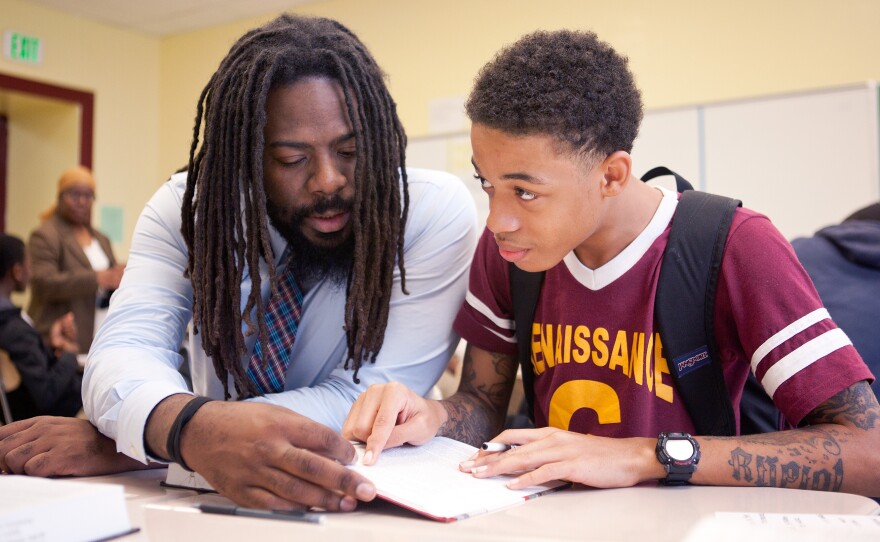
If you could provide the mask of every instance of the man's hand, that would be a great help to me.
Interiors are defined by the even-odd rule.
[[[553,428],[506,430],[492,441],[518,446],[505,452],[493,453],[482,452],[460,464],[460,469],[479,478],[486,478],[504,474],[520,473],[517,478],[507,484],[512,489],[520,489],[541,484],[553,480],[565,480],[599,488],[629,487],[643,481],[661,478],[666,474],[654,456],[653,445],[657,439],[639,438],[606,438],[580,434]]]
[[[375,463],[382,450],[406,444],[422,445],[434,437],[448,417],[446,411],[439,402],[424,399],[400,383],[392,383],[370,386],[355,402],[343,425],[342,436],[350,440],[359,440],[366,443],[366,451],[362,463],[369,465]]]
[[[381,450],[406,443],[420,445],[438,435],[476,445],[501,431],[518,365],[512,356],[485,351],[469,344],[465,352],[458,392],[448,399],[441,401],[425,400],[398,382],[372,386],[357,399],[343,425],[343,437],[366,442],[365,464],[375,463]]]
[[[19,421],[0,427],[0,472],[41,476],[93,476],[149,468],[148,466],[117,452],[113,441],[100,433],[86,420],[75,418],[43,416]]]
[[[201,407],[184,429],[181,436],[181,454],[185,462],[199,473],[219,492],[242,506],[282,510],[317,507],[330,511],[350,511],[356,507],[357,500],[370,501],[376,496],[375,487],[367,479],[344,466],[353,462],[355,455],[353,446],[331,429],[282,407],[258,403],[212,401]],[[148,422],[147,437],[151,450],[167,458],[164,440],[176,415],[191,396],[174,395],[159,404]]]

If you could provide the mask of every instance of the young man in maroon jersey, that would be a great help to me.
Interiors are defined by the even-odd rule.
[[[630,153],[642,116],[641,98],[624,58],[590,32],[557,31],[532,33],[502,51],[481,71],[468,101],[475,176],[490,199],[490,213],[471,268],[469,290],[454,327],[468,343],[459,391],[446,401],[428,401],[396,383],[372,387],[358,399],[343,428],[343,436],[367,441],[367,461],[375,461],[382,449],[407,443],[420,444],[439,434],[477,445],[487,439],[520,446],[501,453],[480,453],[460,466],[480,478],[521,471],[509,487],[520,488],[559,478],[596,487],[623,487],[650,480],[711,485],[745,485],[789,487],[880,495],[880,407],[868,384],[873,377],[844,333],[833,323],[789,245],[764,215],[738,208],[731,225],[717,287],[714,324],[726,385],[736,411],[750,370],[796,430],[734,437],[692,436],[696,429],[673,383],[653,312],[661,261],[678,203],[678,194],[647,185],[633,176]],[[525,271],[547,271],[534,318],[532,353],[535,429],[506,430],[499,435],[518,366],[509,277],[510,262]]]

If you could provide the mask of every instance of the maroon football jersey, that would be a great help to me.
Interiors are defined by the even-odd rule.
[[[647,228],[619,254],[596,270],[585,267],[572,252],[546,273],[532,328],[531,365],[535,375],[535,424],[603,436],[626,437],[632,436],[655,437],[661,431],[694,431],[693,424],[675,389],[653,313],[660,267],[677,201],[675,193],[668,192]],[[723,259],[716,299],[715,332],[726,382],[737,417],[744,383],[751,369],[790,423],[796,424],[819,404],[856,382],[873,377],[843,332],[833,323],[788,243],[764,215],[740,208],[735,213]],[[501,257],[491,232],[485,231],[479,243],[470,272],[469,291],[453,327],[466,341],[485,350],[517,356],[507,263]]]

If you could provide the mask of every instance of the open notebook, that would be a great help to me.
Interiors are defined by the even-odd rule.
[[[505,484],[514,476],[503,476],[479,479],[458,469],[458,464],[476,453],[477,449],[467,444],[442,437],[436,437],[423,446],[406,445],[383,451],[375,465],[365,466],[360,462],[365,449],[363,444],[357,444],[358,463],[350,468],[361,473],[376,485],[379,497],[437,521],[450,522],[520,504],[527,500],[570,485],[560,481],[521,490],[509,490]]]
[[[406,445],[383,451],[375,465],[365,466],[360,462],[366,447],[360,443],[355,443],[359,461],[350,467],[371,480],[376,486],[379,497],[437,521],[450,522],[516,505],[554,490],[568,487],[570,483],[558,481],[521,490],[509,490],[505,484],[514,476],[503,476],[479,479],[458,469],[458,464],[476,453],[477,449],[470,445],[443,437],[436,437],[423,446]],[[169,486],[211,491],[211,485],[199,475],[185,470],[175,464],[170,464],[165,484]]]

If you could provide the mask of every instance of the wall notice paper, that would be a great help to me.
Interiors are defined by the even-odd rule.
[[[0,476],[0,539],[4,542],[29,542],[38,540],[42,542],[69,542],[103,540],[134,532],[128,517],[123,486],[119,485],[67,480],[48,479],[14,475]]]
[[[873,542],[880,540],[880,516],[872,515],[798,514],[716,512],[713,516],[704,518],[697,523],[684,540],[688,542],[711,540],[715,542],[742,542],[746,539],[750,542],[822,542],[839,540]]]
[[[358,463],[351,468],[371,480],[376,486],[379,497],[437,521],[450,522],[510,507],[552,491],[570,486],[567,482],[558,481],[521,490],[509,490],[505,484],[516,476],[502,476],[480,479],[459,470],[457,465],[476,453],[477,449],[467,444],[442,437],[436,437],[421,447],[407,445],[383,451],[375,465],[367,466],[361,464],[365,446],[357,443]]]
[[[100,206],[100,229],[111,241],[116,243],[123,242],[124,238],[123,231],[123,208],[116,206]]]

